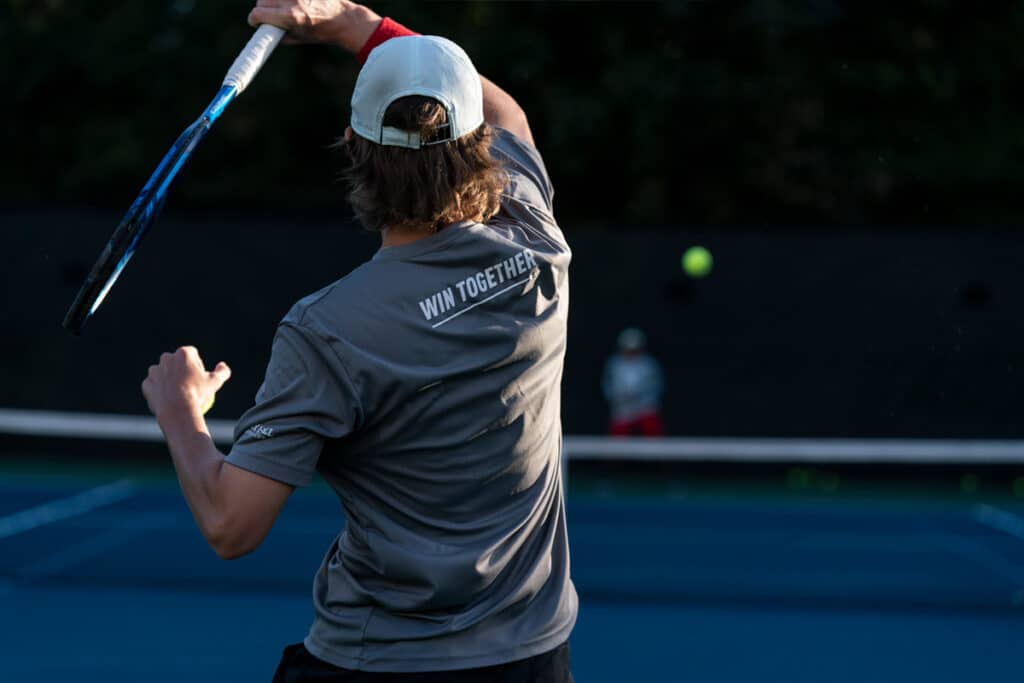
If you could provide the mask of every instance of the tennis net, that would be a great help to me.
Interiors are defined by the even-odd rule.
[[[846,440],[683,438],[642,440],[567,435],[563,443],[569,477],[568,513],[575,583],[584,601],[601,602],[755,605],[765,603],[815,607],[1024,611],[1024,441]],[[187,574],[190,587],[308,591],[307,567],[290,560],[305,553],[312,564],[340,523],[331,496],[308,494],[288,509],[302,520],[283,520],[286,531],[271,536],[271,548],[245,564],[242,582],[196,546],[197,538],[173,484],[156,489],[135,485],[139,461],[168,470],[167,458],[151,458],[162,447],[160,430],[150,417],[0,409],[0,457],[0,472],[25,473],[25,463],[46,463],[51,473],[70,462],[51,453],[102,462],[117,451],[135,459],[79,490],[40,488],[40,478],[6,476],[0,480],[7,504],[0,507],[0,531],[10,530],[8,542],[35,548],[47,537],[35,531],[48,525],[77,524],[97,533],[106,524],[127,534],[141,509],[166,527],[161,534],[138,537],[177,545],[176,556],[195,558],[186,572],[163,573],[162,565],[129,544],[112,549],[119,559],[89,559],[66,573],[77,581],[137,581],[149,585],[177,584]],[[234,424],[214,419],[209,422],[215,441],[230,444]],[[0,564],[0,575],[21,576],[19,545]],[[125,522],[118,509],[135,511]]]
[[[970,465],[984,466],[1024,465],[1024,440],[836,439],[782,438],[612,438],[600,436],[568,436],[563,440],[566,458],[587,461],[764,463],[799,462],[854,464]],[[92,439],[143,442],[161,442],[163,437],[154,419],[145,416],[7,409],[0,409],[0,434],[42,437]],[[234,421],[212,418],[208,423],[214,440],[222,444],[231,444]]]

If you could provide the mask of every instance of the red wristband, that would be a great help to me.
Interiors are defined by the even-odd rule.
[[[421,35],[386,17],[385,17],[364,45],[357,54],[356,57],[360,64],[364,64],[369,55],[374,48],[392,38],[404,36]]]

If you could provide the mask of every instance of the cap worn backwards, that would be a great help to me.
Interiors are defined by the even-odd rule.
[[[422,146],[455,140],[475,130],[484,122],[481,84],[479,75],[467,54],[453,42],[437,36],[404,36],[389,40],[373,49],[358,75],[351,101],[352,112],[350,125],[357,135],[382,145],[418,149]],[[384,125],[384,117],[389,106],[399,98],[417,95],[431,98],[443,105],[447,115],[447,134],[422,142],[418,131],[407,131]]]

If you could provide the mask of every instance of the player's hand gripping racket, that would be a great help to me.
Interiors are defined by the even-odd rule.
[[[236,96],[246,88],[269,57],[284,34],[284,29],[263,24],[255,33],[229,70],[218,93],[199,118],[182,133],[152,174],[112,235],[86,279],[64,319],[63,326],[77,335],[99,307],[162,209],[166,194],[173,180],[212,125]]]

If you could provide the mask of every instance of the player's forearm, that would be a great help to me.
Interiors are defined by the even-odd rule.
[[[353,4],[352,8],[339,15],[332,42],[342,48],[356,55],[370,38],[382,21],[382,17],[371,9],[363,5]]]
[[[224,465],[224,455],[215,447],[202,415],[178,415],[161,419],[160,424],[165,436],[184,497],[203,536],[220,556],[231,555],[227,548],[228,511],[218,485],[221,471]]]
[[[515,99],[501,88],[482,75],[481,80],[483,99],[484,119],[489,125],[499,127],[507,130],[521,139],[533,144],[534,142],[526,114]]]

